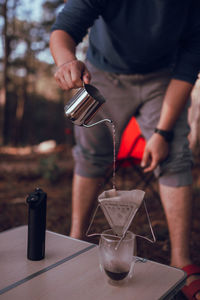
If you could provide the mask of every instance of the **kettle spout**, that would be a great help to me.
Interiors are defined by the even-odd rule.
[[[89,125],[83,124],[84,127],[88,128],[99,124],[105,122],[113,123],[113,121],[109,119],[105,119],[101,120],[92,124]]]

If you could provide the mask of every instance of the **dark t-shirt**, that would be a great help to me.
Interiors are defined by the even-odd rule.
[[[155,71],[170,66],[173,68],[173,77],[182,80],[194,83],[200,70],[200,0],[68,0],[63,9],[59,14],[51,30],[64,30],[70,34],[77,44],[81,41],[86,34],[89,28],[89,46],[87,54],[89,61],[99,68],[109,72],[128,74],[143,73],[143,74]]]

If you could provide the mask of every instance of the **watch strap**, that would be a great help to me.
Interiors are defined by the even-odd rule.
[[[171,142],[173,138],[173,131],[169,131],[156,128],[155,128],[154,132],[160,134],[167,142]]]

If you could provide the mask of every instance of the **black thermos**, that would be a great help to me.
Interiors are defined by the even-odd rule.
[[[45,243],[46,221],[46,203],[47,195],[42,189],[38,188],[36,188],[34,192],[30,194],[29,195],[26,200],[28,204],[28,241],[27,254],[27,258],[35,261],[43,259],[45,256]]]

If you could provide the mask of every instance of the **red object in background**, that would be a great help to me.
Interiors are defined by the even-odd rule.
[[[72,133],[72,129],[69,128],[65,128],[65,134],[67,135],[71,135]]]
[[[141,133],[141,131],[135,117],[132,117],[124,131],[121,139],[119,151],[117,155],[117,161],[120,161],[120,166],[122,163],[124,167],[125,166],[131,165],[129,158],[133,162],[134,160],[134,164],[140,164],[143,154],[146,143],[145,139],[144,138]]]

